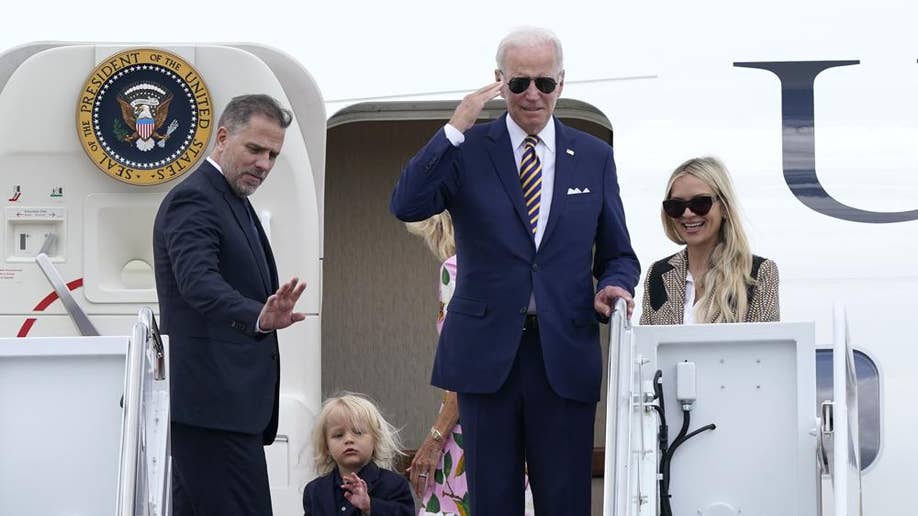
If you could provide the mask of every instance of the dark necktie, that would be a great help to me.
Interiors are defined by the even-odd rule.
[[[255,249],[255,257],[264,266],[264,270],[268,271],[267,259],[264,249],[264,245],[257,227],[258,223],[253,208],[247,199],[243,199],[244,208],[249,222],[251,232],[254,237]]]

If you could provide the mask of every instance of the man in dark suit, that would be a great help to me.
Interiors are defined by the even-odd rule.
[[[171,443],[173,475],[173,512],[174,516],[241,515],[268,515],[272,513],[266,464],[263,446],[273,442],[277,428],[279,392],[279,357],[276,331],[305,318],[293,308],[306,285],[295,278],[279,287],[276,267],[270,245],[248,198],[268,175],[283,145],[285,130],[291,122],[291,114],[267,95],[250,95],[233,98],[220,118],[214,151],[202,165],[165,197],[154,224],[155,273],[163,331],[170,339],[171,403]]]
[[[616,298],[626,299],[630,316],[639,267],[625,223],[611,148],[604,142],[562,124],[551,116],[564,84],[561,44],[551,32],[540,29],[523,29],[506,36],[498,48],[495,82],[465,97],[448,122],[407,164],[393,193],[390,210],[403,221],[420,221],[447,208],[453,219],[457,249],[457,281],[440,338],[431,383],[458,393],[472,515],[523,515],[524,462],[528,469],[537,514],[587,516],[590,512],[594,408],[600,396],[602,365],[597,318],[606,319]],[[473,125],[486,102],[500,94],[506,101],[508,113],[491,123]],[[590,269],[598,281],[594,292]],[[411,472],[424,478],[431,472]]]

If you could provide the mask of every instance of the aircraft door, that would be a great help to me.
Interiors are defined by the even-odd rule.
[[[858,516],[862,515],[861,478],[857,379],[853,349],[850,342],[847,313],[843,305],[836,305],[834,310],[833,363],[833,400],[822,403],[820,443],[820,463],[824,479],[820,487],[830,493],[822,495],[822,514],[832,514],[836,516]]]
[[[295,113],[270,179],[250,198],[270,239],[282,282],[296,275],[309,285],[296,309],[308,314],[307,320],[281,332],[281,409],[278,441],[266,450],[275,508],[281,514],[301,512],[300,491],[313,472],[307,437],[320,403],[320,323],[322,238],[326,115],[318,86],[300,64],[280,52],[256,45],[35,43],[0,53],[0,114],[7,122],[0,127],[0,167],[3,171],[4,206],[0,214],[0,337],[76,336],[77,328],[36,262],[42,247],[76,304],[103,336],[122,332],[142,306],[149,305],[158,313],[153,271],[152,226],[161,199],[208,155],[220,112],[233,96],[256,92],[271,94]]]

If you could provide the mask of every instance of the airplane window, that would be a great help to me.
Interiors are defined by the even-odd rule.
[[[855,349],[854,358],[857,379],[858,401],[858,413],[859,417],[858,428],[860,444],[861,470],[868,468],[875,460],[880,447],[880,415],[879,374],[875,364],[867,355]],[[833,374],[832,370],[833,350],[829,349],[821,349],[816,351],[817,407],[817,414],[822,401],[833,399]]]

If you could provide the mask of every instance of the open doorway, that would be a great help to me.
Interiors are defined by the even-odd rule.
[[[354,390],[366,393],[378,401],[390,420],[403,428],[402,434],[406,447],[416,448],[428,431],[439,405],[441,392],[428,384],[437,340],[435,321],[438,309],[437,279],[440,264],[419,238],[408,234],[403,224],[388,212],[390,195],[404,165],[450,117],[458,102],[397,102],[356,104],[336,114],[329,120],[327,138],[322,326],[322,391],[326,396],[342,390]],[[613,135],[609,119],[591,105],[576,100],[560,99],[554,113],[562,122],[611,143]],[[493,100],[482,113],[482,121],[497,118],[504,112],[504,103]],[[597,416],[596,444],[603,444],[604,413],[600,405]]]

